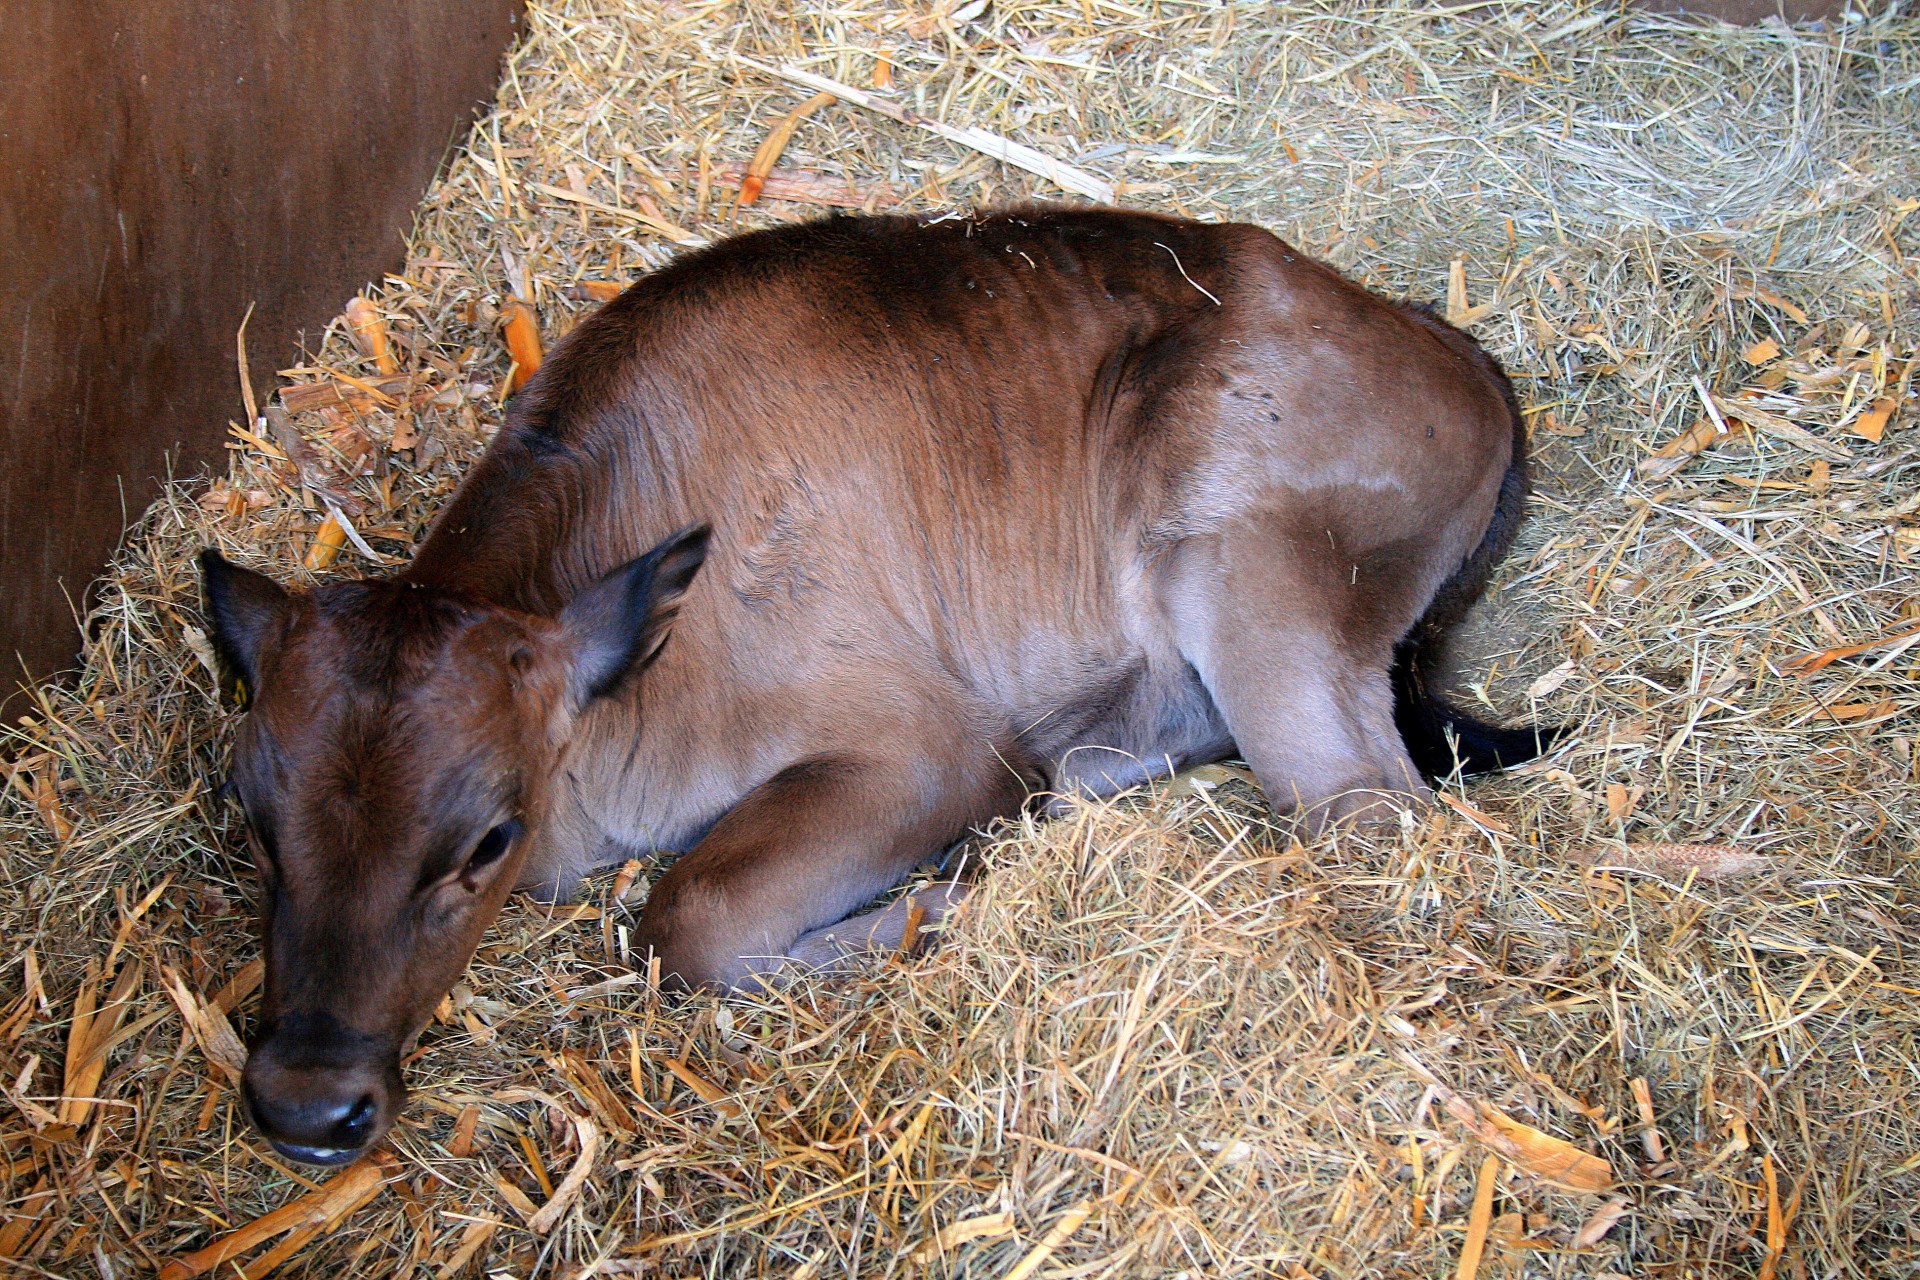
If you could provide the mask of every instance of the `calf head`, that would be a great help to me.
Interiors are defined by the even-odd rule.
[[[205,596],[217,647],[252,697],[235,742],[233,786],[245,810],[262,889],[261,929],[266,968],[260,1023],[245,1070],[243,1090],[254,1124],[282,1155],[311,1164],[345,1164],[386,1133],[404,1097],[399,1058],[460,974],[515,883],[545,814],[554,775],[575,717],[657,653],[677,603],[705,557],[707,530],[686,529],[594,584],[553,617],[519,612],[404,580],[331,583],[299,597],[209,551],[202,556]]]

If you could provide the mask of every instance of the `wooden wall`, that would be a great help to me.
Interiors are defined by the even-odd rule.
[[[316,335],[356,289],[401,264],[402,237],[437,165],[493,90],[504,51],[519,28],[519,0],[255,0],[234,4],[167,0],[0,0],[0,26],[10,45],[0,86],[0,696],[14,691],[23,668],[40,675],[69,662],[79,646],[74,614],[124,529],[148,505],[169,465],[183,474],[220,461],[227,421],[240,419],[235,336],[246,313],[250,367],[263,404],[274,370],[294,362],[302,335]]]

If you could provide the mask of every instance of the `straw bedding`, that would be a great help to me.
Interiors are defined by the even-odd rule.
[[[1919,514],[1914,414],[1920,26],[1895,12],[1817,30],[1699,26],[1585,3],[1405,9],[1119,0],[816,6],[561,0],[534,4],[496,105],[425,201],[405,272],[367,293],[388,337],[389,378],[342,324],[283,381],[286,407],[235,410],[229,469],[172,484],[130,535],[88,619],[84,668],[7,731],[0,996],[0,1155],[8,1180],[0,1252],[18,1274],[847,1276],[1898,1276],[1920,1271],[1920,967],[1914,964]],[[922,127],[835,99],[798,118],[756,201],[737,200],[758,149],[810,91],[759,68],[792,65],[944,122],[1021,142],[1141,206],[1262,222],[1386,292],[1444,303],[1509,365],[1526,402],[1542,490],[1528,534],[1456,653],[1459,699],[1485,713],[1571,723],[1571,741],[1531,768],[1461,788],[1394,839],[1290,843],[1270,828],[1242,772],[1218,766],[1114,803],[982,834],[970,851],[984,887],[934,955],[777,998],[662,1005],[632,975],[625,941],[647,874],[600,877],[571,908],[513,903],[409,1065],[416,1098],[383,1156],[325,1181],[279,1164],[249,1135],[232,1088],[257,981],[238,813],[217,791],[229,728],[197,617],[191,554],[208,543],[291,582],[397,564],[497,423],[510,361],[498,321],[518,295],[550,342],[595,305],[586,282],[626,280],[695,240],[839,207],[926,210],[1063,194],[1059,185]]]

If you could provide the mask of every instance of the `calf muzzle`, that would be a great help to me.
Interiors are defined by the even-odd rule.
[[[245,1067],[242,1092],[254,1126],[283,1157],[306,1164],[328,1166],[350,1163],[371,1146],[390,1126],[404,1096],[396,1052],[378,1052],[364,1035],[315,1035],[314,1019],[304,1019],[307,1025],[272,1031],[256,1044]]]

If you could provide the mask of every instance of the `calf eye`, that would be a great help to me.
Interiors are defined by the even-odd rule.
[[[469,859],[466,869],[473,870],[483,868],[496,861],[505,854],[520,831],[519,822],[511,820],[491,828],[479,841]]]

